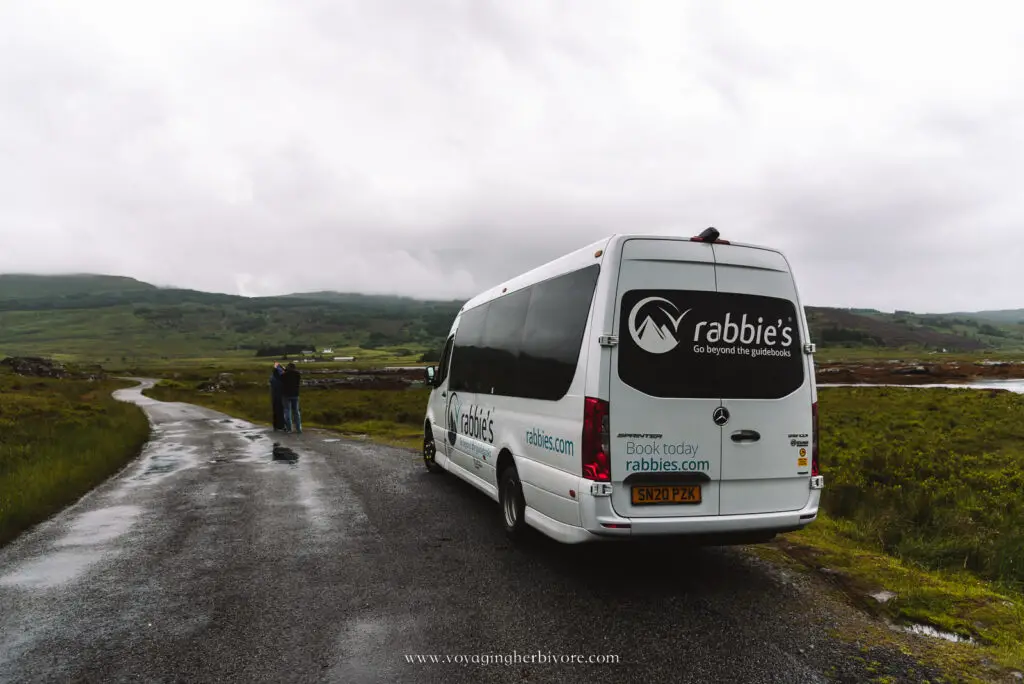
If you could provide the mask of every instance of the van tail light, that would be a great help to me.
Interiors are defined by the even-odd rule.
[[[585,479],[601,482],[610,482],[610,433],[609,402],[595,398],[585,397],[582,442],[582,472]]]
[[[811,474],[815,477],[820,475],[819,458],[819,430],[818,407],[818,403],[815,401],[812,405],[812,463]]]

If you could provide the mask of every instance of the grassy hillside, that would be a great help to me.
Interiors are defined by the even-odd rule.
[[[403,297],[327,292],[314,292],[275,297],[251,298],[181,289],[158,288],[132,279],[101,276],[0,276],[0,355],[49,355],[65,358],[82,358],[111,363],[194,357],[254,356],[257,350],[285,346],[330,348],[397,349],[400,356],[438,350],[462,302],[424,301]],[[871,350],[913,349],[958,352],[1024,350],[1024,326],[1015,314],[981,316],[972,314],[933,315],[898,312],[891,314],[871,310],[807,307],[813,339],[822,349]]]
[[[892,314],[875,311],[813,307],[806,308],[814,340],[821,347],[878,348],[913,348],[954,352],[965,352],[985,350],[1024,350],[1024,324],[1017,321],[988,319],[975,314],[922,314],[898,311]]]
[[[288,345],[305,348],[361,347],[367,349],[403,347],[420,352],[438,347],[461,304],[457,302],[429,302],[400,297],[339,294],[253,298],[176,289],[160,289],[130,280],[124,289],[109,289],[109,283],[90,289],[87,280],[77,281],[78,289],[67,287],[74,279],[60,276],[54,284],[40,278],[38,290],[26,289],[27,279],[20,276],[0,280],[0,355],[47,355],[96,359],[106,361],[226,355],[232,353],[255,355],[258,349]]]

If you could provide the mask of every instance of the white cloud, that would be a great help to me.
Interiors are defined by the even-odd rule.
[[[789,253],[807,303],[931,310],[1024,306],[1019,264],[1024,203],[1016,186],[1024,170],[1023,9],[1011,2],[953,3],[629,3],[587,0],[544,3],[238,0],[219,3],[13,0],[0,12],[0,271],[101,271],[123,273],[156,282],[249,294],[328,289],[461,297],[611,232],[675,229],[690,234],[714,224],[731,239],[779,245]]]

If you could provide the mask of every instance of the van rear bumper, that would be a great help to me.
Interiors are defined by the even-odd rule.
[[[744,533],[748,532],[769,534],[799,530],[816,520],[820,503],[821,489],[811,489],[805,506],[801,510],[769,513],[691,517],[666,517],[628,518],[617,515],[611,506],[610,497],[596,497],[587,493],[581,496],[580,505],[582,526],[592,535],[604,538],[705,535]]]

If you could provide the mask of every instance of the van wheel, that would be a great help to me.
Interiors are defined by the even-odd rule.
[[[428,471],[432,473],[440,473],[444,469],[436,463],[436,444],[431,434],[425,434],[423,445],[423,461]]]
[[[500,478],[499,495],[500,506],[502,511],[505,531],[508,537],[515,541],[521,540],[526,531],[525,514],[525,503],[520,480],[516,468],[512,466],[503,470]]]

